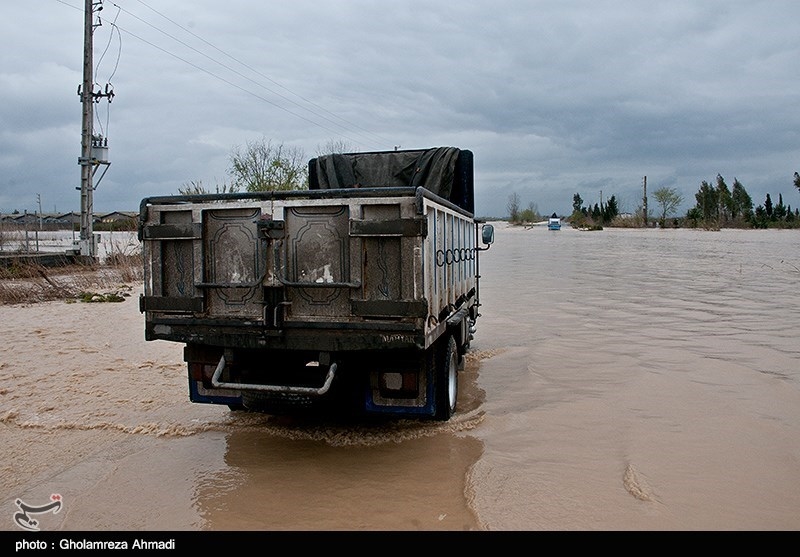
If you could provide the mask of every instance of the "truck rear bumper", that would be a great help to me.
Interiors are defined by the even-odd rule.
[[[201,324],[195,319],[178,320],[170,319],[162,321],[153,319],[145,324],[145,340],[164,340],[189,344],[198,344],[241,349],[343,352],[384,349],[425,349],[425,334],[412,324],[394,323],[389,324],[373,323],[356,324],[340,323],[313,323],[305,322],[295,328],[288,324],[281,330],[269,329],[248,323],[237,325],[218,323]]]
[[[183,354],[188,365],[190,398],[194,403],[223,404],[232,408],[277,413],[336,408],[347,411],[368,414],[434,416],[433,379],[427,373],[426,363],[430,351],[410,350],[380,350],[344,352],[339,353],[236,349],[201,345],[188,345]]]

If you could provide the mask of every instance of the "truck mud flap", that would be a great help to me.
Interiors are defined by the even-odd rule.
[[[310,387],[285,385],[252,384],[223,382],[219,380],[226,365],[226,361],[224,355],[222,355],[218,364],[212,377],[211,383],[214,388],[231,389],[242,391],[261,391],[297,395],[310,395],[321,396],[328,392],[335,376],[338,365],[334,362],[330,364],[326,377],[322,386],[318,387]]]

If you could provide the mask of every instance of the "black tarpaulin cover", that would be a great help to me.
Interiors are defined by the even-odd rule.
[[[452,147],[439,147],[427,149],[323,155],[309,161],[309,189],[373,188],[390,187],[423,187],[467,210],[472,212],[472,163],[471,152]]]

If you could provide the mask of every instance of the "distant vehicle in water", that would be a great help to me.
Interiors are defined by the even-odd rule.
[[[561,226],[561,221],[557,214],[553,213],[548,221],[548,230],[560,230]]]

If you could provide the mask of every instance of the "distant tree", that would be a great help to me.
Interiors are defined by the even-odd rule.
[[[569,219],[573,227],[579,228],[585,225],[588,214],[586,209],[583,205],[583,201],[581,197],[578,193],[573,194],[572,212]]]
[[[308,189],[307,165],[302,150],[292,147],[287,147],[282,144],[273,145],[271,141],[263,138],[257,141],[249,141],[244,148],[237,146],[231,151],[229,173],[232,178],[232,186],[251,192],[264,191],[280,191]]]
[[[787,213],[787,209],[783,202],[782,196],[779,192],[779,199],[777,204],[773,208],[773,212],[772,219],[778,221],[784,221]]]
[[[723,223],[727,223],[730,219],[732,208],[732,197],[729,189],[723,177],[718,174],[716,178],[716,189],[718,201],[718,211],[717,216]]]
[[[657,189],[653,192],[653,196],[660,208],[661,213],[660,220],[661,227],[665,226],[666,218],[674,213],[683,200],[682,195],[674,188],[670,188],[665,186]]]
[[[519,213],[519,219],[523,222],[529,222],[531,223],[540,221],[541,217],[538,211],[538,208],[536,204],[532,202],[530,202],[527,208]]]
[[[743,185],[736,179],[734,179],[731,195],[732,201],[732,218],[736,219],[741,216],[745,221],[751,220],[753,215],[753,201]]]
[[[611,223],[619,214],[619,210],[617,201],[615,195],[612,195],[607,201],[605,207],[603,207],[603,222],[606,224]]]
[[[773,212],[773,204],[769,193],[767,193],[764,205],[764,211],[768,218],[772,218]]]
[[[207,189],[202,185],[202,181],[190,181],[184,183],[178,187],[178,193],[182,195],[187,195],[204,194],[209,193]]]
[[[322,146],[317,145],[317,156],[329,155],[330,154],[352,153],[357,151],[351,144],[344,140],[334,139],[330,139]]]
[[[517,222],[519,218],[520,208],[521,201],[518,193],[514,192],[509,196],[507,205],[507,209],[509,216],[510,222]]]
[[[573,197],[573,203],[572,205],[573,209],[573,213],[576,212],[580,212],[583,205],[583,201],[581,197],[578,193],[575,193]]]
[[[699,191],[694,195],[697,203],[697,207],[702,214],[703,226],[707,228],[718,228],[719,225],[717,217],[718,213],[718,199],[717,190],[706,181],[702,181]]]
[[[691,208],[687,211],[686,218],[687,223],[693,228],[696,228],[702,219],[702,213],[699,208],[696,206]]]
[[[767,228],[768,226],[769,217],[766,212],[765,207],[759,204],[754,210],[754,214],[752,220],[752,226],[755,228]]]
[[[800,192],[800,174],[797,173],[799,172],[795,172],[794,175],[794,185]]]
[[[190,195],[214,193],[203,185],[201,180],[196,181],[192,180],[181,185],[178,189],[179,194],[184,195]],[[221,187],[218,183],[215,187],[215,193],[234,193],[240,190],[235,187],[224,184]]]

